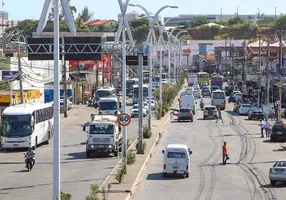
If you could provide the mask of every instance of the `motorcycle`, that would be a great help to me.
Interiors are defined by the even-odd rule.
[[[33,167],[34,163],[34,161],[33,157],[29,156],[28,158],[25,153],[24,155],[26,159],[25,158],[26,168],[29,170],[27,171],[31,171]]]

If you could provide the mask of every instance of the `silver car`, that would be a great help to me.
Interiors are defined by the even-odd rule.
[[[284,160],[277,160],[275,164],[274,164],[272,168],[270,168],[269,173],[269,177],[271,184],[271,185],[276,186],[274,185],[278,182],[286,182],[286,159],[282,159]]]
[[[203,89],[202,94],[203,97],[207,96],[211,96],[211,92],[210,89]]]

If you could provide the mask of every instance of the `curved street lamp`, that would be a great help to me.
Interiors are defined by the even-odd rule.
[[[149,24],[149,32],[146,41],[146,47],[149,43],[149,86],[148,95],[150,100],[152,96],[152,68],[153,70],[152,62],[153,42],[153,40],[156,44],[156,38],[154,30],[154,26],[156,22],[160,12],[167,8],[178,8],[178,6],[174,6],[166,5],[162,7],[157,11],[152,19],[149,13],[146,8],[139,4],[134,4],[130,3],[129,6],[138,7],[142,9],[144,11],[148,18]],[[160,102],[162,102],[162,84],[161,80],[162,62],[160,59]],[[152,121],[151,115],[148,115],[148,127],[151,128],[151,119]],[[151,104],[149,104],[149,113],[151,113]],[[162,55],[162,49],[159,54]],[[162,56],[160,56],[161,59]]]

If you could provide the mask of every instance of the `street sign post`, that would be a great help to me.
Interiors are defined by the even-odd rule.
[[[121,126],[128,126],[130,124],[131,120],[130,114],[129,116],[127,113],[122,113],[122,114],[118,116],[118,121]]]

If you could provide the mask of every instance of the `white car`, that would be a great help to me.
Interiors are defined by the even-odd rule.
[[[200,86],[198,84],[194,84],[196,85],[193,85],[194,90],[200,90]]]
[[[151,110],[155,110],[156,105],[155,100],[151,100]],[[150,102],[148,100],[147,99],[146,102],[148,103],[148,107]]]
[[[145,98],[147,99],[144,101],[148,102],[149,100],[149,96]],[[154,100],[154,97],[152,95],[151,100]]]
[[[68,98],[67,100],[67,109],[69,110],[73,108],[73,104]],[[64,103],[64,100],[62,99],[60,99],[60,103]]]
[[[149,106],[148,102],[144,101],[146,102],[143,102],[143,108],[144,110],[145,108],[148,115]]]
[[[241,104],[239,108],[239,114],[242,115],[248,115],[251,109],[251,104]]]
[[[139,116],[139,105],[138,104],[134,104],[131,110],[131,117],[134,117]],[[147,111],[143,106],[143,117],[147,116]]]
[[[201,94],[200,95],[200,90],[195,90],[194,89],[193,94],[195,98],[200,98]]]

